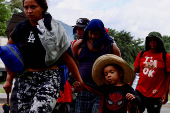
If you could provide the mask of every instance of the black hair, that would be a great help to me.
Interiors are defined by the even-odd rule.
[[[151,37],[146,37],[145,46],[146,51],[150,50],[150,48],[149,43],[151,38],[155,38],[157,43],[156,53],[157,51],[157,53],[166,52],[163,41],[157,37],[153,36],[149,36]]]
[[[46,0],[35,0],[40,6],[40,7],[44,9],[44,12],[43,10],[42,15],[44,15],[48,8],[48,4],[47,4]],[[22,0],[23,5],[24,7],[24,1],[26,0]]]
[[[109,64],[105,66],[104,66],[103,70],[103,74],[105,77],[104,72],[104,68],[106,68],[108,66],[114,66],[118,71],[119,75],[120,75],[122,71],[123,75],[123,76],[120,76],[120,81],[123,82],[124,74],[124,71],[121,66],[120,66],[116,64]]]

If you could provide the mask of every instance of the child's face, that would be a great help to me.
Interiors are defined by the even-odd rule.
[[[114,66],[108,66],[104,68],[104,73],[106,81],[110,84],[117,85],[123,84],[121,82],[121,76],[124,75],[120,73],[118,69]]]

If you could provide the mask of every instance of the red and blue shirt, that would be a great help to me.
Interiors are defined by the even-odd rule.
[[[92,93],[96,94],[100,96],[99,111],[99,113],[127,113],[127,108],[128,100],[126,98],[126,94],[129,93],[133,94],[135,97],[134,103],[138,104],[140,103],[140,99],[136,92],[133,89],[129,84],[125,84],[121,86],[107,85],[95,86],[97,85],[92,85],[85,83],[84,82],[85,86],[84,84],[84,89]]]

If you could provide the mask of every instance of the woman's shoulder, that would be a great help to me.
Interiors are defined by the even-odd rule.
[[[21,22],[17,24],[16,29],[23,29],[25,27],[30,25],[30,23],[28,19],[27,20],[21,21]]]
[[[113,50],[114,54],[120,57],[121,57],[121,53],[118,47],[114,42],[113,44]]]
[[[80,47],[83,42],[83,39],[79,39],[74,43],[73,47]]]
[[[22,21],[17,24],[19,25],[26,25],[30,24],[29,20],[28,19],[23,21]]]

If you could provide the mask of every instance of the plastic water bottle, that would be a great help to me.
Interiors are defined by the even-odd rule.
[[[135,78],[132,84],[132,87],[135,91],[138,84],[139,77],[139,73],[136,73],[135,76]]]

